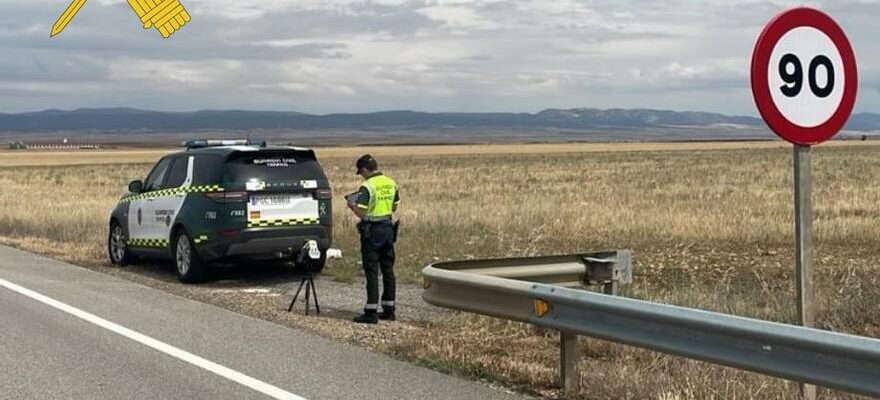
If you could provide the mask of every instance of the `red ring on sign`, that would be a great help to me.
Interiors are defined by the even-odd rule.
[[[849,41],[841,27],[828,15],[818,10],[805,7],[800,7],[785,11],[775,17],[765,28],[759,37],[753,53],[751,68],[751,81],[754,100],[761,115],[771,129],[782,138],[794,144],[811,145],[820,143],[834,136],[846,123],[854,107],[858,85],[858,78],[854,52]],[[829,37],[836,47],[843,63],[845,79],[842,97],[837,109],[828,120],[817,126],[810,128],[798,125],[788,120],[774,103],[770,90],[768,76],[770,57],[778,41],[789,31],[800,27],[812,27],[822,32]]]

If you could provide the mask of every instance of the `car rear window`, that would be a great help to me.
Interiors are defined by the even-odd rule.
[[[224,180],[232,182],[244,182],[254,179],[270,182],[287,181],[294,181],[308,179],[315,179],[324,180],[325,176],[312,151],[261,151],[259,152],[242,152],[231,155],[226,161]]]

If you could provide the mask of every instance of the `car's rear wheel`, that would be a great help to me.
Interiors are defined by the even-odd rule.
[[[181,231],[176,237],[174,244],[174,261],[179,280],[185,283],[195,283],[203,281],[207,274],[208,267],[201,259],[195,249],[193,244],[186,231]]]
[[[108,237],[108,253],[111,263],[118,266],[124,266],[128,265],[131,259],[131,255],[126,242],[127,240],[123,231],[122,226],[115,220],[111,222]]]

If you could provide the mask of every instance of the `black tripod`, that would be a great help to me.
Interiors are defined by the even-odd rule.
[[[308,241],[301,251],[298,258],[301,264],[305,266],[305,271],[306,275],[302,278],[301,283],[288,308],[288,312],[290,313],[299,296],[304,286],[306,287],[305,298],[305,315],[309,315],[310,299],[310,294],[312,294],[314,298],[314,302],[317,314],[320,314],[320,308],[317,296],[312,269],[312,267],[316,260],[312,259],[308,254],[310,246],[318,246],[312,241]]]

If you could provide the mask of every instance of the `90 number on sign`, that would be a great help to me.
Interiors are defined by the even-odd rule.
[[[818,55],[810,62],[808,70],[809,86],[813,94],[820,98],[827,98],[833,91],[835,82],[834,67],[830,59],[823,55]],[[788,97],[796,97],[802,90],[804,77],[802,65],[800,59],[794,54],[789,53],[782,56],[779,66],[779,73],[782,79],[787,84],[779,87],[783,94]],[[825,81],[824,85],[820,85],[818,77],[820,67],[824,69],[825,75]]]
[[[845,75],[840,54],[832,40],[820,31],[811,27],[800,27],[791,30],[781,37],[771,54],[767,74],[773,102],[785,118],[798,126],[807,127],[815,127],[827,121],[835,111],[842,98]]]

